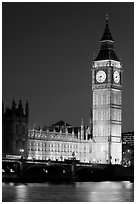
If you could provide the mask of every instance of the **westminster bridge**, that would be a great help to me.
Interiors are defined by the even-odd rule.
[[[73,158],[74,159],[62,161],[39,160],[14,159],[2,158],[2,173],[3,181],[14,181],[33,182],[38,181],[36,182],[43,181],[59,181],[63,180],[70,181],[89,181],[116,180],[132,180],[133,178],[133,170],[124,167],[120,165],[94,164],[96,163],[83,163]]]

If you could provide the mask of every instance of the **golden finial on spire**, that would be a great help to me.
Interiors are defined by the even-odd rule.
[[[106,23],[108,23],[109,17],[108,13],[106,13]]]

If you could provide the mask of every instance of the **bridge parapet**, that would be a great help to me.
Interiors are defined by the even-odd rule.
[[[16,159],[15,160],[11,159],[3,159],[3,165],[4,167],[13,168],[15,164],[16,168],[14,168],[19,178],[23,178],[25,176],[29,174],[30,178],[31,177],[33,173],[33,175],[38,178],[39,176],[43,175],[44,178],[49,176],[52,177],[56,176],[57,177],[67,177],[73,180],[74,181],[77,176],[83,177],[81,176],[86,174],[91,175],[91,171],[92,172],[95,170],[93,169],[101,170],[105,168],[104,165],[99,165],[88,163],[83,163],[76,160],[75,159],[67,161],[61,161],[37,160]]]

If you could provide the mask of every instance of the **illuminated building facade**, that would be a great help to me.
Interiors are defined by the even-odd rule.
[[[87,128],[84,127],[82,122],[81,127],[82,128],[72,128],[65,125],[66,126],[54,127],[49,127],[45,130],[39,129],[41,130],[32,129],[34,130],[29,130],[28,139],[28,159],[48,160],[52,160],[63,161],[66,159],[70,159],[74,157],[82,162],[91,162],[91,157],[92,147],[91,143],[92,143],[91,139],[88,139],[88,132]]]
[[[81,123],[81,127],[76,129],[61,121],[61,124],[56,124],[50,127],[44,129],[40,128],[39,130],[35,128],[28,131],[28,117],[29,113],[28,108],[28,104],[26,104],[25,115],[20,100],[19,104],[17,109],[14,101],[13,101],[11,110],[3,111],[3,130],[4,135],[3,140],[3,149],[5,153],[19,154],[20,149],[24,150],[23,156],[27,157],[28,159],[49,160],[55,160],[62,161],[74,157],[82,162],[100,163],[107,164],[107,163],[118,164],[122,163],[122,135],[121,131],[122,127],[122,65],[115,52],[114,47],[114,41],[111,35],[109,27],[108,18],[106,18],[106,26],[102,37],[100,41],[100,47],[97,57],[93,60],[92,69],[92,84],[93,100],[90,124],[84,128],[83,121]]]
[[[3,103],[2,112],[2,151],[3,155],[11,154],[14,155],[23,155],[26,159],[27,157],[27,148],[28,130],[28,126],[29,112],[28,101],[26,104],[25,109],[23,109],[22,103],[20,99],[19,103],[17,107],[13,98],[12,106],[11,108],[7,107],[4,108],[4,104]]]
[[[93,138],[95,142],[93,143],[92,152],[94,159],[102,162],[103,163],[110,163],[114,164],[117,163],[121,163],[122,159],[122,142],[121,138],[122,118],[122,67],[121,63],[116,54],[114,48],[114,41],[111,35],[108,21],[108,17],[106,17],[106,26],[102,37],[100,41],[100,46],[98,54],[94,60],[92,67],[92,80],[93,102]]]

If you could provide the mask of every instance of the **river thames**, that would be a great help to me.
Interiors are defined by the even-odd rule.
[[[47,183],[13,183],[2,183],[2,201],[5,202],[133,202],[134,200],[134,183],[128,182],[130,181],[114,182],[107,181],[105,182],[77,182],[68,184],[66,183],[59,184]]]

